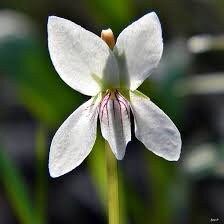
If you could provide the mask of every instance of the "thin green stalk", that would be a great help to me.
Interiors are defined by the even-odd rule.
[[[18,168],[13,161],[7,154],[5,149],[0,145],[0,169],[1,171],[0,182],[4,187],[4,189],[10,204],[17,218],[18,223],[23,224],[37,224],[36,219],[36,215],[35,217],[33,206],[26,183],[21,173],[18,169]]]
[[[46,223],[46,219],[47,219],[46,215],[47,203],[47,182],[46,167],[45,167],[47,155],[46,136],[46,132],[45,128],[41,125],[38,126],[36,133],[36,169],[37,173],[36,186],[36,211],[38,222],[38,223],[42,224]]]
[[[119,201],[118,182],[118,176],[117,165],[117,161],[111,150],[111,149],[107,141],[105,141],[106,154],[107,174],[107,181],[108,199],[107,197],[108,203],[108,223],[111,224],[119,224]]]

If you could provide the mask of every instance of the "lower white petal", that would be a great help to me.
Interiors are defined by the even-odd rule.
[[[52,141],[50,149],[49,162],[49,169],[51,177],[57,177],[62,175],[72,170],[82,163],[83,160],[87,157],[91,150],[95,142],[96,137],[97,121],[98,112],[97,109],[97,104],[94,98],[91,98],[72,113],[65,121],[58,130],[55,135]]]
[[[127,143],[131,140],[131,133],[130,114],[130,110],[128,102],[123,97],[120,93],[116,92],[111,92],[106,95],[101,103],[99,115],[101,126],[101,131],[103,136],[108,142],[113,152],[118,160],[122,160],[124,156]]]
[[[179,131],[169,117],[148,98],[138,91],[133,91],[135,92],[130,92],[130,102],[132,111],[134,116],[135,124],[135,132],[136,136],[146,147],[157,155],[162,157],[170,161],[174,161],[178,160],[180,155],[181,149],[181,139]]]

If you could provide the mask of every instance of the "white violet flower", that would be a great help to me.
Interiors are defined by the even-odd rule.
[[[54,16],[50,16],[48,22],[48,43],[50,56],[56,70],[61,78],[72,88],[92,98],[75,110],[65,121],[57,131],[51,143],[49,159],[49,169],[51,177],[58,177],[76,168],[88,155],[92,149],[96,139],[98,116],[100,121],[102,135],[108,142],[116,158],[120,160],[124,157],[127,144],[131,139],[130,110],[134,116],[135,133],[136,137],[150,150],[156,154],[170,161],[175,161],[179,159],[181,148],[181,139],[179,131],[167,115],[152,102],[147,96],[136,90],[149,75],[157,65],[162,55],[163,46],[161,26],[157,15],[153,12],[147,14],[124,29],[120,34],[115,43],[112,31],[110,29],[102,31],[101,38],[78,25],[68,20]]]

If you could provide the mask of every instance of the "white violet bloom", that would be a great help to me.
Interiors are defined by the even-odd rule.
[[[153,12],[147,14],[124,29],[120,34],[115,42],[112,31],[110,29],[102,31],[101,38],[78,25],[68,20],[54,16],[50,16],[48,22],[48,43],[50,56],[56,70],[61,78],[72,88],[84,94],[93,97],[86,102],[74,111],[64,122],[58,130],[53,138],[50,149],[49,162],[49,169],[51,177],[58,177],[76,168],[88,156],[94,145],[97,133],[97,121],[99,116],[102,135],[108,142],[116,158],[120,160],[124,157],[127,144],[131,139],[131,129],[130,112],[132,112],[134,119],[135,135],[146,147],[157,155],[162,157],[170,161],[175,161],[179,159],[181,148],[181,139],[179,131],[167,115],[152,102],[147,96],[136,90],[149,75],[157,65],[162,55],[163,46],[161,26],[157,15]]]

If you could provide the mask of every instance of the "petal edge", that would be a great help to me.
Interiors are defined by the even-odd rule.
[[[163,47],[162,32],[160,22],[155,12],[152,12],[145,15],[124,29],[120,34],[117,39],[116,44],[114,48],[114,52],[117,57],[121,75],[122,73],[125,76],[120,78],[129,89],[134,90],[138,88],[146,78],[150,75],[152,71],[157,65],[162,55]]]
[[[117,62],[112,52],[104,41],[100,37],[69,20],[54,16],[50,16],[48,19],[47,29],[48,27],[48,47],[51,59],[57,72],[64,82],[74,89],[86,95],[93,96],[97,94],[102,88],[105,81],[111,81],[110,77],[113,77],[116,82],[119,82]]]
[[[167,160],[172,161],[176,161],[179,159],[181,150],[181,137],[179,132],[177,128],[168,116],[148,98],[139,95],[133,92],[130,92],[130,96],[131,108],[134,116],[135,124],[135,133],[137,138],[150,150],[157,155]]]
[[[97,106],[94,102],[94,98],[93,97],[74,111],[64,122],[59,128],[53,138],[50,149],[49,160],[49,170],[51,177],[58,177],[74,169],[81,164],[83,160],[87,157],[90,152],[91,151],[96,139],[97,123],[97,119],[98,115]]]

